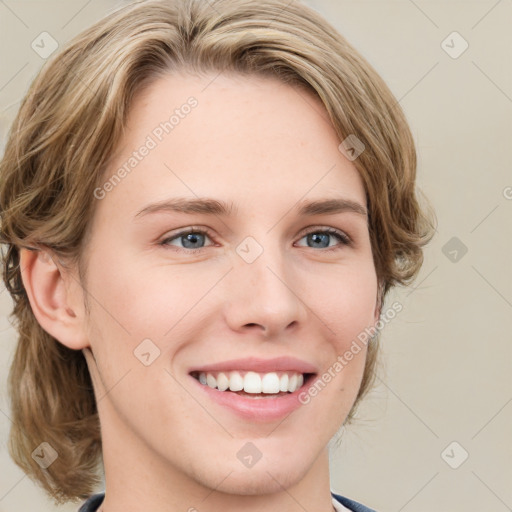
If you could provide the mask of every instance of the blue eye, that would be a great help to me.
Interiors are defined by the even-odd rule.
[[[205,236],[209,238],[207,231],[199,229],[194,229],[181,232],[171,237],[165,239],[159,244],[164,246],[175,245],[168,242],[181,239],[184,247],[177,247],[178,250],[188,249],[186,252],[194,252],[200,250],[205,247],[197,247],[197,244],[201,244],[201,243]]]
[[[195,253],[209,246],[204,246],[205,238],[211,238],[209,231],[197,228],[192,228],[185,231],[180,232],[171,237],[166,238],[158,244],[165,247],[173,247],[180,252]],[[318,248],[327,251],[337,250],[341,248],[340,246],[351,246],[351,239],[345,233],[331,228],[326,229],[315,229],[305,234],[301,239],[307,238],[308,242],[314,244],[309,248]],[[337,239],[339,243],[330,247],[329,239],[333,240],[333,236]],[[182,247],[178,246],[170,242],[181,240]]]
[[[340,249],[339,245],[343,245],[347,246],[351,244],[349,237],[343,233],[337,230],[328,228],[330,229],[319,230],[318,229],[311,231],[302,237],[307,239],[308,241],[313,243],[318,248],[325,249],[329,251]],[[333,239],[333,236],[337,238],[340,243],[334,246],[329,246],[329,238]],[[323,244],[327,243],[327,246],[323,245]],[[322,245],[320,248],[318,244]]]

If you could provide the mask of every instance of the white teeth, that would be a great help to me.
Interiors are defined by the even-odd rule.
[[[239,371],[232,371],[228,373],[223,372],[215,373],[199,372],[198,379],[200,383],[214,389],[222,391],[230,390],[235,392],[243,390],[247,393],[256,394],[277,394],[280,392],[294,392],[303,385],[304,379],[303,374],[294,372],[284,372],[279,376],[277,372],[271,372],[262,374],[251,371],[246,372],[243,377]]]
[[[224,391],[229,388],[229,380],[227,376],[223,373],[222,372],[218,374],[217,379],[217,386],[220,391]]]
[[[206,376],[206,382],[208,386],[212,388],[216,388],[217,387],[217,383],[215,377],[209,373]]]
[[[261,377],[257,373],[253,372],[248,372],[244,378],[244,391],[247,393],[261,393],[262,389],[261,388]]]
[[[280,379],[280,390],[281,392],[285,392],[288,391],[288,383],[289,379],[288,374],[286,374],[286,373],[282,375]]]
[[[234,371],[229,373],[229,387],[230,391],[239,391],[244,389],[244,380],[241,376],[239,372]]]
[[[267,373],[261,380],[261,391],[264,393],[271,393],[275,394],[280,392],[280,380],[276,373]]]
[[[288,391],[293,391],[296,389],[297,385],[297,374],[293,374],[289,379],[288,386]]]

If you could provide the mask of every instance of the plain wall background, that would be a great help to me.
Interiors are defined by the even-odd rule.
[[[448,512],[504,511],[512,509],[512,442],[511,433],[512,407],[512,337],[510,327],[512,308],[511,236],[512,232],[512,158],[510,150],[512,131],[512,1],[312,0],[306,2],[319,11],[355,46],[383,77],[404,109],[416,140],[419,158],[418,183],[436,210],[439,224],[436,236],[425,252],[425,264],[411,288],[394,290],[387,299],[387,305],[399,299],[404,310],[382,330],[382,368],[375,388],[360,409],[360,421],[343,432],[341,448],[332,450],[332,489],[384,512]],[[0,154],[10,124],[29,85],[44,62],[30,45],[43,30],[62,44],[122,2],[107,1],[7,0],[0,2]],[[17,337],[7,318],[13,304],[2,283],[0,299],[0,512],[27,510],[75,512],[79,505],[56,507],[9,458],[6,444],[10,423],[5,384]],[[466,44],[470,46],[455,59]]]

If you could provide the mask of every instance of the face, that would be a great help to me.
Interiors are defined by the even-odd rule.
[[[345,419],[355,399],[362,378],[366,352],[364,347],[340,370],[335,364],[361,332],[376,323],[377,282],[367,224],[365,188],[352,162],[337,149],[340,143],[319,99],[273,79],[220,74],[217,78],[176,75],[161,78],[135,99],[120,148],[97,196],[87,254],[87,289],[91,315],[85,328],[98,368],[93,370],[102,430],[106,470],[122,471],[122,465],[158,467],[158,475],[181,475],[183,480],[237,494],[273,492],[304,479]],[[311,201],[345,200],[336,210],[305,208]],[[312,396],[305,392],[329,370],[332,378]],[[209,388],[208,384],[221,387],[245,385],[246,393]],[[307,379],[295,392],[285,386],[302,380]],[[257,393],[258,378],[269,393]]]

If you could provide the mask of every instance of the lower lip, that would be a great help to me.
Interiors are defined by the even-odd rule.
[[[202,384],[196,379],[189,375],[192,380],[196,383],[210,399],[222,406],[230,409],[243,419],[254,421],[266,422],[278,420],[288,415],[303,404],[299,401],[299,396],[306,388],[311,378],[311,375],[307,378],[302,386],[292,393],[269,398],[248,398],[233,392],[221,391]]]

